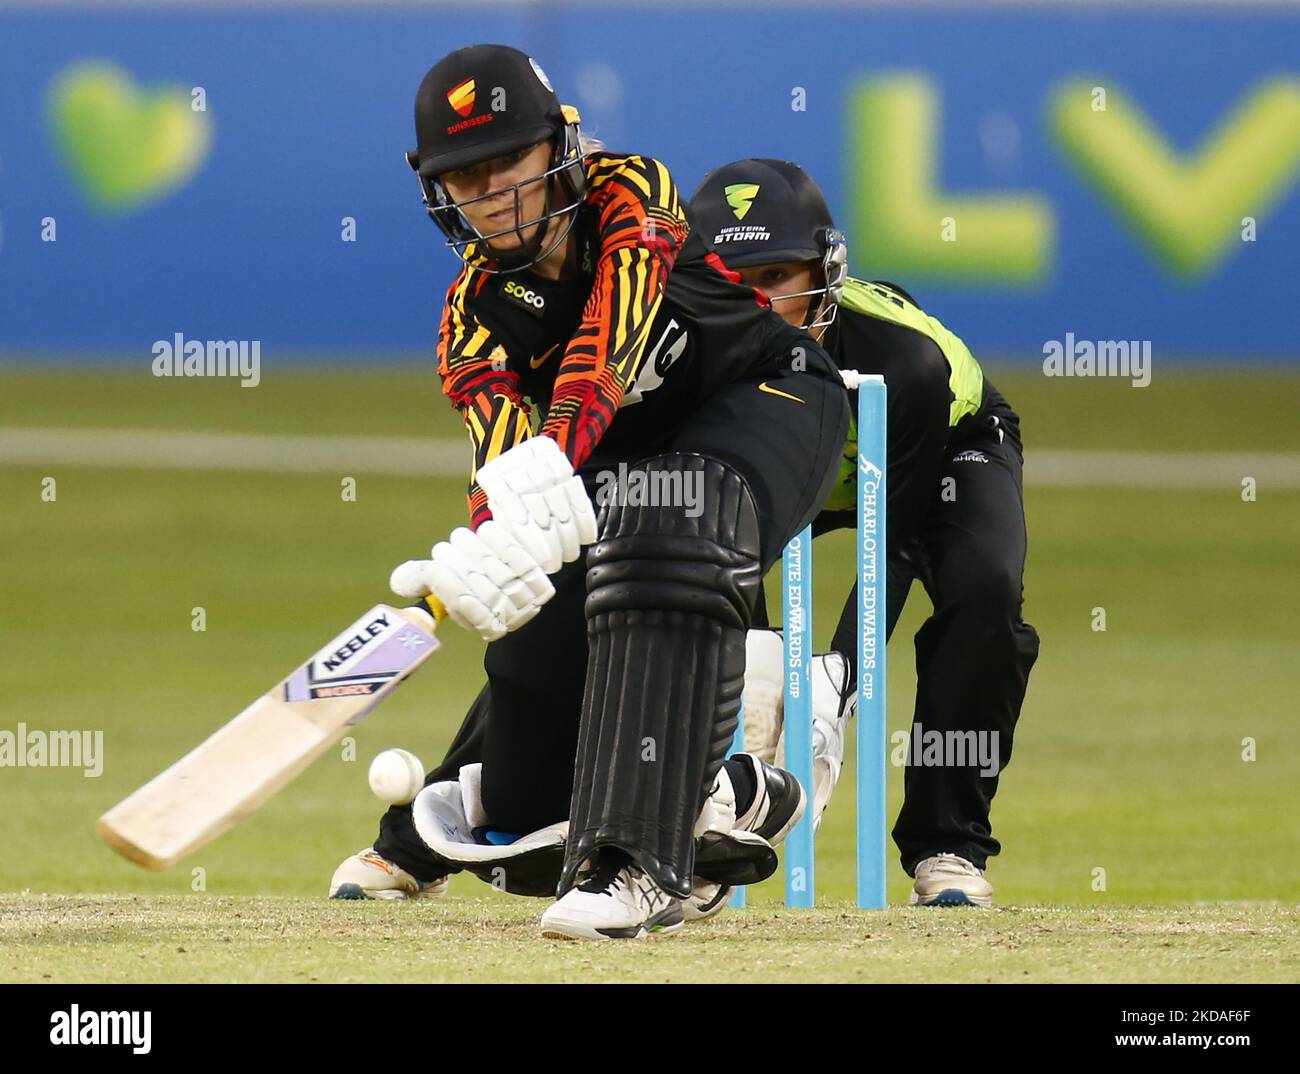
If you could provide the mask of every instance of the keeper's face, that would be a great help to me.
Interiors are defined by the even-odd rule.
[[[551,141],[547,140],[509,154],[444,173],[440,178],[447,193],[458,205],[463,214],[482,236],[493,236],[490,241],[491,248],[504,253],[524,246],[534,238],[542,224],[536,222],[544,215],[547,183],[540,178],[550,165]]]
[[[807,296],[807,292],[822,285],[820,278],[821,264],[816,260],[803,261],[790,261],[735,269],[745,283],[762,291],[768,296],[774,308],[790,326],[800,327],[807,322],[810,304],[820,296]],[[802,293],[804,297],[791,297]]]

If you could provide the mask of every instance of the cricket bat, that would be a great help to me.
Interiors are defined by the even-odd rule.
[[[420,609],[376,605],[273,688],[181,759],[105,813],[96,824],[100,838],[128,860],[150,869],[163,870],[237,825],[300,774],[396,688],[439,647],[433,628],[443,609],[430,597],[435,616]]]

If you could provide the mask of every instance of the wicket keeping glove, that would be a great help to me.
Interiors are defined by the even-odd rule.
[[[452,621],[492,642],[530,621],[554,594],[555,589],[542,566],[510,529],[492,519],[483,523],[476,532],[462,526],[453,531],[448,540],[435,545],[428,560],[410,560],[396,567],[390,578],[390,587],[399,595],[413,600],[433,594],[443,605]]]
[[[480,467],[475,478],[486,494],[493,519],[503,525],[534,554],[547,574],[553,574],[564,564],[578,559],[583,545],[593,543],[597,535],[595,512],[580,477],[576,476],[569,461],[555,440],[548,436],[535,436],[513,447]]]

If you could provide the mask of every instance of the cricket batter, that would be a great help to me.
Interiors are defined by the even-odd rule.
[[[474,449],[468,525],[392,575],[396,593],[426,600],[485,638],[487,683],[455,748],[412,805],[388,811],[375,846],[343,863],[330,886],[335,896],[417,895],[460,867],[500,880],[507,890],[560,895],[541,917],[544,936],[634,938],[679,929],[695,877],[748,883],[776,870],[772,848],[801,814],[805,795],[791,776],[746,754],[722,764],[733,734],[744,680],[746,638],[762,578],[788,541],[817,515],[836,481],[850,415],[836,365],[810,335],[773,312],[767,298],[726,268],[689,219],[667,167],[654,159],[584,146],[575,110],[561,106],[541,67],[513,47],[480,45],[453,51],[427,72],[416,98],[417,149],[410,156],[430,215],[465,264],[447,293],[437,347],[442,390],[462,415]],[[459,764],[468,738],[476,764]]]
[[[915,879],[912,904],[990,906],[993,889],[983,875],[987,858],[1000,852],[988,819],[1000,772],[1007,762],[1040,638],[1021,615],[1026,544],[1019,418],[983,372],[963,342],[896,285],[863,281],[847,276],[846,238],[835,226],[821,190],[798,165],[778,160],[752,159],[730,163],[705,177],[688,207],[698,229],[745,281],[762,290],[788,323],[814,333],[842,369],[884,375],[888,389],[887,472],[887,633],[892,633],[913,580],[919,577],[935,608],[916,636],[917,691],[912,732],[975,732],[995,750],[996,772],[988,775],[972,755],[965,764],[907,765],[904,803],[893,832],[904,870]],[[841,770],[846,724],[856,709],[855,658],[858,601],[855,581],[827,653],[814,660],[814,815],[819,819]],[[782,647],[779,634],[752,633],[745,699],[747,749],[772,758],[780,728]],[[853,392],[850,433],[838,482],[814,526],[814,534],[856,526],[856,396]]]

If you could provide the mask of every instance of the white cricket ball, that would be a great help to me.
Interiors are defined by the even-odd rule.
[[[381,800],[392,805],[402,805],[411,802],[423,787],[425,770],[419,759],[409,751],[402,749],[388,749],[378,754],[372,762],[369,771],[369,783],[372,791]]]

